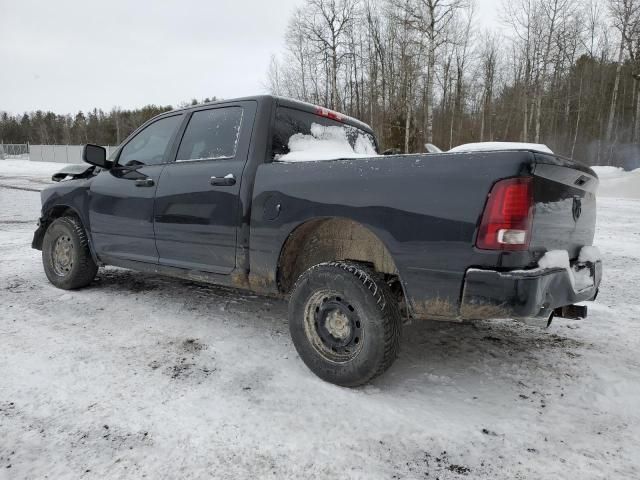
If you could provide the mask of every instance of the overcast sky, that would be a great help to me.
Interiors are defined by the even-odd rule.
[[[163,1],[87,0],[0,0],[0,110],[15,113],[40,109],[68,113],[99,107],[107,111],[115,106],[133,108],[152,103],[174,105],[194,98],[217,97],[230,98],[264,92],[265,75],[271,55],[282,50],[284,33],[291,11],[304,0],[167,0]],[[478,0],[478,18],[484,26],[493,24],[499,0]]]

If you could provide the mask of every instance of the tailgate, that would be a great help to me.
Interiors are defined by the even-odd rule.
[[[534,219],[530,247],[531,251],[567,250],[571,259],[577,259],[581,246],[592,245],[596,221],[596,199],[595,195],[598,185],[598,178],[593,170],[577,162],[557,156],[536,153],[534,169]]]

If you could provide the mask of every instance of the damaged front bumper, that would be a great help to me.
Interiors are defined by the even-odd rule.
[[[46,231],[46,225],[45,220],[42,216],[37,223],[37,228],[34,234],[31,245],[33,249],[42,250],[43,239]]]
[[[576,263],[569,269],[559,267],[555,268],[509,271],[505,272],[472,268],[466,271],[460,310],[461,317],[465,319],[506,318],[525,319],[540,318],[545,319],[550,318],[554,310],[571,305],[577,302],[592,300],[596,297],[602,276],[602,262],[598,260],[593,262]],[[589,268],[592,281],[587,285],[580,285],[580,289],[576,290],[573,272]]]

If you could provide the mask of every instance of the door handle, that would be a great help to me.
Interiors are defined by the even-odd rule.
[[[220,177],[212,176],[210,179],[210,184],[214,186],[231,186],[235,185],[236,181],[236,177],[232,174],[228,174],[224,177]]]
[[[155,185],[154,179],[150,178],[146,178],[144,179],[139,179],[135,180],[135,186],[140,187],[151,187]]]

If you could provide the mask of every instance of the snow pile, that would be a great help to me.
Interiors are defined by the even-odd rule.
[[[52,162],[38,162],[26,160],[0,160],[0,187],[10,185],[13,189],[18,189],[38,191],[43,189],[52,182],[51,178],[53,174],[72,164]]]
[[[288,144],[290,152],[278,157],[277,161],[296,162],[353,158],[364,158],[377,156],[374,146],[369,138],[363,134],[358,134],[352,147],[347,137],[347,127],[335,126],[324,126],[313,122],[310,134],[297,133],[290,138]]]
[[[635,199],[640,199],[640,168],[632,171],[626,171],[619,167],[605,166],[595,166],[591,167],[596,173],[600,180],[597,196],[606,197],[628,198]]]
[[[574,288],[577,291],[581,291],[585,289],[589,288],[593,286],[593,278],[591,275],[591,270],[586,267],[579,269],[574,268],[572,270],[573,276],[572,276]]]
[[[601,254],[599,249],[595,246],[585,246],[581,249],[578,260],[580,262],[595,262],[601,260]]]
[[[547,252],[538,262],[538,266],[543,269],[550,268],[570,268],[570,262],[568,252],[565,250],[552,250]]]
[[[553,154],[553,151],[547,146],[543,144],[516,142],[480,142],[478,143],[471,143],[460,145],[449,150],[448,153],[475,152],[511,150],[531,150],[549,154]]]
[[[9,176],[29,177],[34,176],[46,177],[50,178],[53,174],[61,170],[65,167],[72,164],[53,162],[40,162],[25,160],[0,160],[0,175]]]
[[[625,173],[624,169],[620,167],[610,166],[592,166],[591,168],[595,171],[598,176],[600,180],[620,177],[622,175]]]
[[[571,283],[576,292],[592,287],[594,281],[591,273],[591,269],[585,266],[581,266],[575,265],[571,268],[568,252],[565,250],[552,250],[547,252],[538,262],[539,269],[558,268],[563,268],[568,272]],[[581,249],[578,262],[594,262],[601,259],[598,247],[586,246]]]

